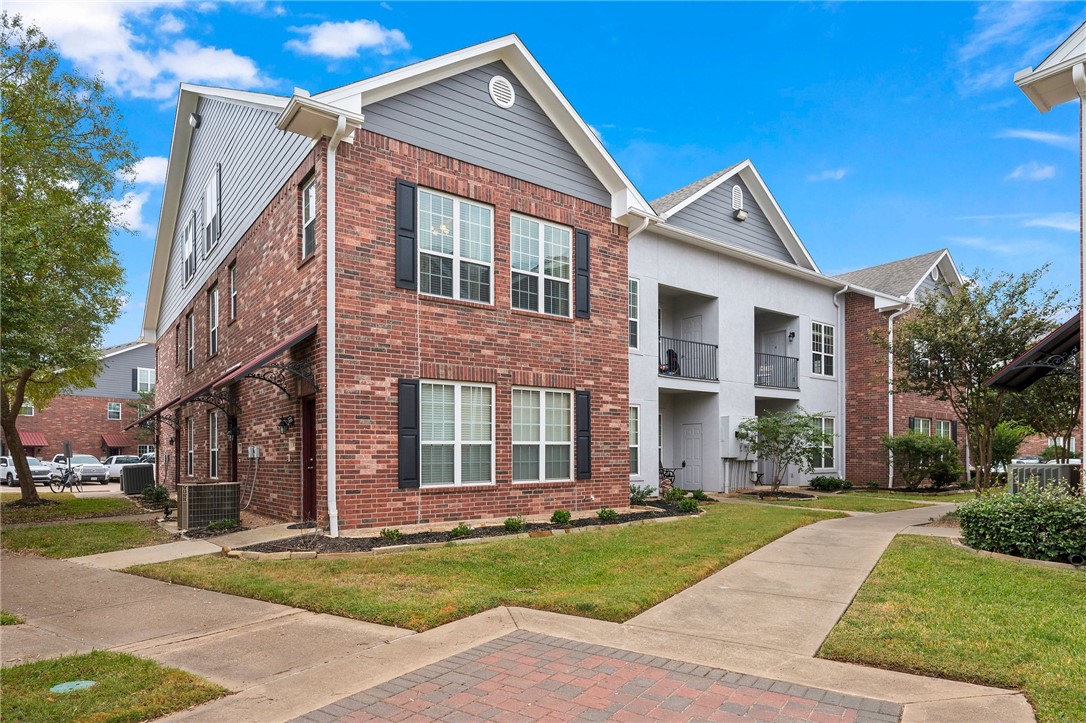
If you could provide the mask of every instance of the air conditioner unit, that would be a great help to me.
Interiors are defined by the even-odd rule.
[[[735,434],[740,426],[744,421],[755,418],[749,415],[728,415],[721,417],[720,429],[721,433],[721,456],[726,459],[734,459],[745,460],[753,458],[747,445],[742,443]]]
[[[146,489],[155,485],[155,473],[153,464],[132,464],[123,466],[120,473],[120,484],[122,493],[126,495],[139,495]]]
[[[240,485],[236,483],[194,483],[178,485],[178,525],[181,530],[202,528],[215,521],[228,520],[240,523]]]

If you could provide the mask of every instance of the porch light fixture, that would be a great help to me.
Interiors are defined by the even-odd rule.
[[[745,220],[748,215],[745,209],[739,208],[734,211],[733,215],[736,220],[741,222]]]
[[[796,334],[793,330],[788,333],[788,341],[790,342],[794,341]]]
[[[238,435],[238,429],[236,425],[230,425],[226,431],[227,439],[232,442],[236,440]]]
[[[278,430],[281,435],[285,435],[289,429],[291,429],[295,424],[295,418],[291,415],[287,415],[280,418],[278,424]]]

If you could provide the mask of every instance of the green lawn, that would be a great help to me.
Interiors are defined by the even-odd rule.
[[[876,492],[853,491],[841,494],[858,497],[884,499],[910,500],[943,503],[956,503],[968,501],[976,498],[975,492],[961,492],[942,494],[938,495],[912,492],[900,492],[894,491]]]
[[[881,513],[915,508],[923,506],[906,500],[898,499],[881,499],[871,495],[864,496],[837,495],[818,498],[817,500],[794,500],[784,499],[780,500],[766,499],[764,503],[834,510]]]
[[[23,623],[25,621],[18,616],[4,611],[0,611],[0,626],[9,625],[15,625]]]
[[[707,508],[703,516],[662,524],[640,525],[592,533],[528,539],[504,540],[480,545],[454,546],[374,557],[333,560],[244,561],[215,555],[131,568],[125,571],[159,579],[418,631],[422,631],[501,605],[522,606],[612,621],[625,621],[786,533],[810,523],[840,515],[767,506],[717,504]]]
[[[1026,693],[1042,722],[1086,721],[1086,573],[1055,570],[976,556],[938,539],[902,536],[893,542],[819,652],[820,657],[1022,690]]]
[[[132,548],[169,541],[172,536],[153,522],[89,522],[58,525],[13,527],[0,532],[0,547],[5,551],[16,551],[27,552],[53,558],[68,558]]]
[[[54,494],[47,493],[38,495],[44,500],[48,500],[57,503],[23,508],[16,505],[20,498],[16,495],[4,495],[0,502],[0,523],[11,524],[39,522],[130,514],[136,514],[144,511],[126,498],[105,497],[99,498],[77,498],[68,493]]]
[[[88,721],[117,723],[145,721],[194,706],[225,695],[229,691],[186,672],[161,666],[155,662],[120,653],[97,651],[91,653],[21,664],[0,670],[3,692],[0,702],[0,716],[6,721],[32,721],[39,723],[69,721]],[[75,680],[93,680],[96,684],[89,688],[64,694],[51,693],[49,689],[54,685]]]

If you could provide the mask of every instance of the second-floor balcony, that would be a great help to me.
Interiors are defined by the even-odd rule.
[[[765,353],[755,353],[755,386],[789,389],[799,389],[799,359],[797,358]]]
[[[718,345],[660,336],[659,341],[659,375],[707,381],[718,381],[717,370]]]

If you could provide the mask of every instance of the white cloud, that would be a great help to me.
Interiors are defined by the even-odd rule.
[[[834,181],[841,180],[848,174],[848,168],[840,168],[838,169],[830,169],[824,170],[816,174],[807,175],[807,180],[811,182],[827,181],[832,180]]]
[[[969,237],[949,237],[945,240],[958,245],[1004,256],[1033,256],[1040,253],[1050,256],[1055,255],[1063,250],[1053,244],[1033,239],[1023,239],[1001,240],[984,237],[971,236]]]
[[[1048,145],[1061,148],[1073,149],[1077,147],[1078,139],[1071,135],[1059,134],[1050,132],[1021,129],[1010,129],[996,134],[996,138],[1020,139],[1029,140]]]
[[[1080,230],[1080,219],[1078,215],[1073,213],[1053,213],[1042,215],[1029,217],[1022,222],[1020,226],[1029,227],[1049,228],[1059,230],[1077,232]]]
[[[105,82],[123,94],[135,97],[167,100],[175,94],[180,82],[209,83],[245,88],[266,87],[269,83],[254,61],[231,50],[206,46],[188,38],[173,38],[157,44],[158,35],[175,33],[183,28],[183,23],[171,13],[158,15],[163,2],[129,3],[33,2],[17,1],[7,3],[6,9],[22,14],[27,20],[38,25],[57,46],[60,53],[75,62],[83,71],[101,75]]]
[[[128,192],[123,198],[110,201],[116,222],[125,228],[136,233],[144,235],[155,235],[155,229],[143,219],[143,208],[150,198],[150,192],[144,191],[140,192]]]
[[[358,57],[361,50],[373,52],[382,55],[388,55],[396,51],[409,49],[410,45],[402,31],[395,29],[387,29],[375,21],[362,19],[357,21],[325,22],[319,24],[289,28],[293,32],[298,33],[306,37],[291,39],[285,44],[286,48],[303,55],[311,55],[337,59]]]
[[[149,156],[143,158],[134,165],[133,174],[127,179],[136,184],[145,184],[160,185],[164,184],[167,172],[168,160],[166,157],[154,156]]]
[[[1051,165],[1042,165],[1034,161],[1030,161],[1015,168],[1011,173],[1006,176],[1006,180],[1030,180],[1032,181],[1052,179],[1055,175],[1055,167]]]

